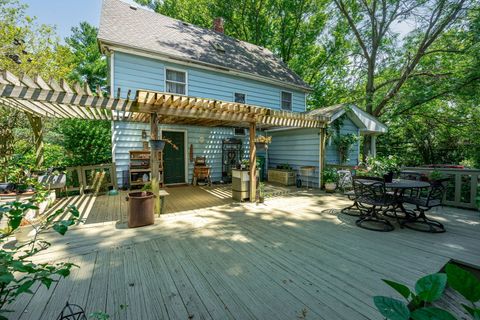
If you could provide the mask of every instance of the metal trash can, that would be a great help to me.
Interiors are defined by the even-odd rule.
[[[154,224],[155,219],[154,212],[154,201],[155,197],[152,192],[143,191],[141,192],[137,192],[129,193],[126,199],[129,203],[128,208],[128,227],[131,228],[139,227]]]

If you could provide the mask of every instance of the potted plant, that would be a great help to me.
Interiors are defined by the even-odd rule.
[[[394,175],[400,171],[399,160],[394,156],[389,156],[387,157],[368,157],[366,163],[368,175],[371,175],[384,178],[385,182],[389,183],[392,182]]]
[[[264,203],[265,189],[265,184],[262,182],[260,182],[259,185],[259,193],[258,202],[260,203]]]
[[[323,172],[323,180],[325,187],[326,192],[330,192],[330,193],[334,192],[337,186],[338,176],[336,169],[330,168],[325,168]]]
[[[270,136],[264,136],[260,135],[255,138],[255,143],[257,151],[258,150],[263,150],[263,151],[268,149],[268,144],[270,144],[272,140],[272,137]]]
[[[175,150],[178,150],[178,147],[169,139],[152,139],[151,138],[150,143],[152,150],[157,151],[163,151],[164,148],[167,143],[171,145]]]

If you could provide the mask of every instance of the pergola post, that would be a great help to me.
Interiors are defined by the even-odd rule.
[[[323,174],[325,167],[325,161],[326,157],[325,153],[326,147],[326,138],[327,132],[326,128],[322,128],[319,133],[320,135],[320,153],[319,158],[320,156],[319,163],[319,188],[321,189],[323,185]]]
[[[43,165],[44,159],[44,149],[43,134],[43,130],[42,119],[27,112],[26,113],[27,117],[31,126],[34,135],[35,153],[36,153],[35,162],[36,168],[39,169]]]
[[[249,154],[250,180],[250,202],[255,202],[256,200],[256,148],[255,144],[256,128],[256,124],[257,123],[254,122],[250,123],[249,132],[249,145],[250,147]]]
[[[161,207],[160,204],[159,179],[159,164],[158,151],[151,147],[150,161],[151,177],[151,185],[152,191],[155,197],[155,203],[154,210],[155,214],[159,215]],[[150,113],[150,136],[151,140],[158,140],[158,115],[155,113]]]

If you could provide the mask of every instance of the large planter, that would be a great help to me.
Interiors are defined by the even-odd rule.
[[[128,227],[131,228],[139,227],[154,224],[155,220],[154,211],[155,197],[153,193],[146,191],[138,192],[129,193],[127,199],[129,203],[128,209]]]
[[[325,188],[326,192],[333,193],[335,190],[337,186],[338,185],[334,182],[326,182],[325,184]]]
[[[268,169],[268,181],[271,182],[278,183],[287,186],[291,186],[296,184],[296,174],[295,172],[290,170],[276,169]]]
[[[163,151],[164,147],[165,147],[166,141],[162,139],[156,140],[152,140],[154,139],[150,140],[150,143],[152,150],[157,151]]]

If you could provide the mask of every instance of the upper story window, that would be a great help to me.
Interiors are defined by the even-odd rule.
[[[282,91],[281,94],[281,107],[283,110],[287,110],[291,111],[292,109],[292,93],[290,92]]]
[[[166,92],[184,95],[186,95],[187,85],[187,75],[185,71],[183,71],[172,69],[166,69],[166,73],[165,86]]]
[[[239,103],[245,104],[246,100],[246,94],[237,92],[236,92],[234,94],[234,102]]]

